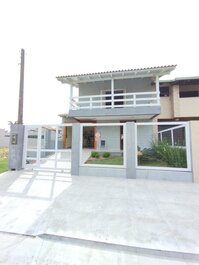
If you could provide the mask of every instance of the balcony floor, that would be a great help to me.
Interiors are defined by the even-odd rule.
[[[136,120],[143,119],[151,119],[156,116],[160,114],[160,106],[145,106],[141,107],[135,107],[123,108],[103,109],[88,109],[70,110],[69,112],[69,116],[72,117],[79,119],[84,119],[105,120],[125,120],[132,119]]]

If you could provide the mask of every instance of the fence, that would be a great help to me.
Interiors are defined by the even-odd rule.
[[[87,109],[106,108],[127,107],[151,106],[153,105],[155,106],[160,104],[159,99],[159,95],[155,92],[138,92],[136,93],[128,93],[108,94],[95,95],[89,96],[85,96],[73,97],[71,101],[71,109],[75,110],[80,109]]]
[[[69,169],[71,160],[70,157],[70,152],[72,137],[72,124],[64,124],[62,125],[43,125],[25,126],[24,142],[23,159],[23,168],[36,168],[51,169],[55,170],[60,169],[60,170]]]
[[[136,168],[148,169],[175,170],[191,171],[190,139],[189,124],[186,122],[159,122],[157,123],[136,123],[136,142],[137,146],[136,153]]]
[[[80,159],[80,166],[100,166],[104,167],[108,166],[121,167],[125,167],[126,153],[125,151],[126,149],[125,145],[126,141],[126,137],[125,124],[119,123],[100,123],[95,125],[89,124],[81,124]]]

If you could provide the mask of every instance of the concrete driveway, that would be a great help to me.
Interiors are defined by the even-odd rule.
[[[0,175],[0,264],[119,264],[199,264],[199,185],[187,183],[141,180],[132,180],[120,178],[88,177],[71,177],[69,173],[62,173],[35,171],[23,171],[19,172],[8,172]]]

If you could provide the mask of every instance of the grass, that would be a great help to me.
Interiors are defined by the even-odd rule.
[[[123,165],[123,157],[119,156],[110,156],[112,157],[105,158],[101,158],[93,160],[89,159],[86,162],[86,164],[93,164],[108,165]]]
[[[144,166],[157,167],[168,167],[168,165],[165,161],[159,160],[152,160],[148,161],[139,161],[138,165],[140,166]]]
[[[8,159],[6,158],[0,158],[0,173],[2,173],[8,170]]]
[[[112,156],[108,158],[107,158],[90,159],[90,157],[86,162],[86,164],[90,164],[107,165],[123,165],[123,157],[121,156]],[[168,166],[167,162],[160,160],[150,159],[152,160],[146,161],[139,161],[139,166],[145,166],[164,167],[168,167]]]
[[[8,170],[8,148],[0,148],[0,173],[2,173]]]

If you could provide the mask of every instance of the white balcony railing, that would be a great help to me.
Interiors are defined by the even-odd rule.
[[[74,110],[83,109],[89,109],[108,108],[129,107],[151,106],[156,106],[160,105],[159,93],[155,92],[138,92],[136,93],[131,93],[109,94],[95,95],[89,96],[85,96],[73,97],[71,100],[70,105],[70,109]]]

